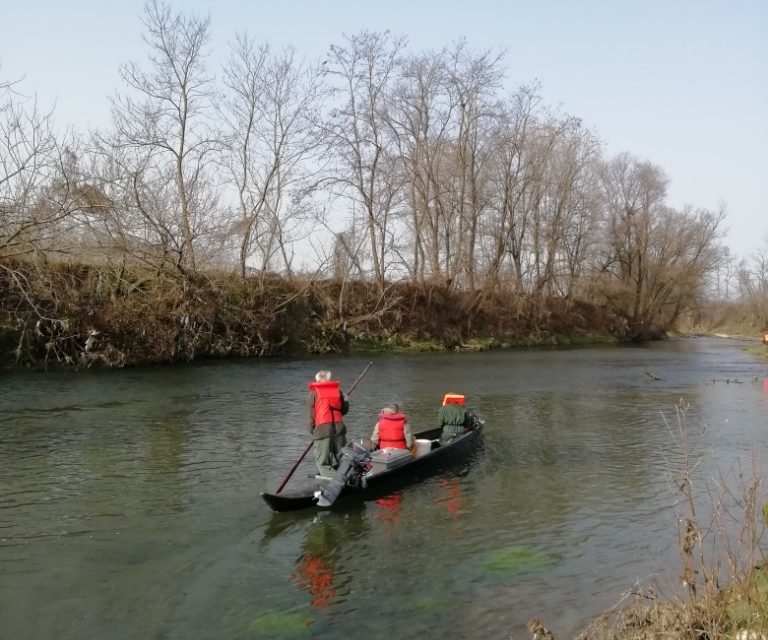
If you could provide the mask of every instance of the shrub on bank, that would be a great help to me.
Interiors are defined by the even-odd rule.
[[[138,364],[186,361],[202,357],[244,357],[356,351],[390,351],[477,350],[517,345],[547,345],[623,338],[626,325],[617,317],[587,302],[555,298],[539,299],[503,291],[470,294],[438,284],[390,283],[382,293],[370,283],[281,277],[261,274],[246,278],[228,273],[201,273],[153,272],[137,267],[112,268],[66,263],[39,265],[17,263],[0,270],[0,363],[9,366],[126,366]]]

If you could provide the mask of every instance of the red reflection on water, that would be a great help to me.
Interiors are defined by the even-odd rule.
[[[449,517],[455,520],[461,518],[461,511],[463,504],[463,495],[459,479],[457,478],[442,478],[438,480],[438,485],[441,495],[435,500],[435,504],[445,508]]]
[[[324,608],[329,606],[336,592],[333,583],[333,566],[321,556],[308,552],[302,559],[298,566],[298,587],[304,589],[308,589],[313,598],[311,604],[317,607]]]
[[[401,520],[400,507],[402,500],[402,493],[398,492],[380,498],[375,501],[376,507],[374,514],[376,518],[386,525],[395,527],[400,525]],[[392,536],[392,530],[386,532],[388,536]]]
[[[399,506],[402,501],[402,493],[395,493],[376,500],[376,504],[381,508],[380,512],[399,519]]]

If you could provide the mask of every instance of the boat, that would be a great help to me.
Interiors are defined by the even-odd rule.
[[[440,445],[440,427],[415,433],[416,447],[415,455],[407,449],[389,449],[369,451],[357,441],[351,442],[344,448],[344,457],[334,478],[313,475],[311,480],[291,489],[276,493],[262,492],[261,496],[273,511],[280,512],[331,506],[339,499],[360,498],[374,498],[394,486],[415,482],[453,462],[466,459],[480,440],[484,422],[476,417],[472,429],[466,431],[447,444]]]

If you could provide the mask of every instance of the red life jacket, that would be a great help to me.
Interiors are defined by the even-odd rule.
[[[380,449],[387,448],[407,449],[404,430],[404,426],[407,418],[401,413],[386,413],[382,412],[379,416],[379,435],[380,441],[379,445]]]
[[[309,389],[316,392],[317,396],[314,405],[314,420],[316,425],[331,423],[342,423],[342,402],[340,392],[340,381],[326,381],[324,382],[309,382]]]

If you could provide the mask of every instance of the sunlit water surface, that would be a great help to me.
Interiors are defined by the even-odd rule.
[[[690,446],[701,481],[731,476],[758,455],[768,427],[766,364],[743,351],[739,342],[693,339],[637,347],[374,357],[374,365],[352,395],[347,425],[352,436],[369,435],[380,406],[397,400],[415,428],[433,426],[442,394],[462,391],[486,422],[484,439],[472,459],[377,500],[345,502],[328,512],[272,513],[258,494],[275,489],[308,443],[303,414],[307,379],[319,367],[330,367],[347,387],[368,362],[367,357],[221,362],[182,367],[0,376],[0,638],[20,639],[405,638],[523,638],[525,621],[536,614],[560,637],[570,637],[593,615],[611,606],[638,580],[673,585],[680,569],[677,541],[678,496],[670,479],[680,469],[677,406],[686,402]],[[311,454],[295,474],[299,480],[312,473]]]

